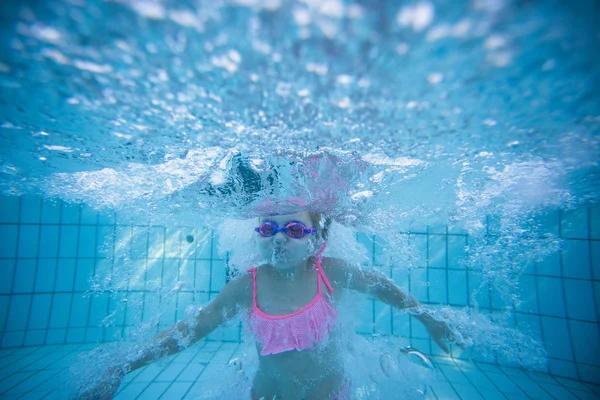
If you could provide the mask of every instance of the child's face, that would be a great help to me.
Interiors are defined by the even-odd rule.
[[[266,260],[274,267],[283,269],[292,267],[309,257],[312,246],[311,240],[315,237],[313,234],[306,235],[302,238],[298,239],[288,237],[286,233],[282,232],[278,232],[274,235],[269,237],[263,237],[257,233],[257,242],[260,254]],[[280,228],[292,221],[301,222],[309,228],[313,227],[308,212],[300,212],[294,214],[265,217],[259,218],[259,223],[266,221],[270,221],[276,223]]]

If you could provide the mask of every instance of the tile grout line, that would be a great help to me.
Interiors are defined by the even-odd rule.
[[[524,393],[527,398],[531,399],[531,396],[527,393],[513,380],[511,376],[507,374],[504,370],[500,364],[498,367],[504,376],[510,381],[523,393]]]
[[[89,302],[88,303],[87,311],[86,320],[84,328],[84,332],[83,343],[88,342],[88,334],[90,326],[90,322],[92,311],[93,294],[91,292],[88,297]],[[94,256],[92,266],[92,274],[91,279],[94,279],[96,272],[96,260],[95,255],[98,249],[96,248],[94,252]],[[85,291],[84,295],[89,291]],[[97,247],[97,241],[95,246]],[[113,260],[114,263],[114,257]]]
[[[485,396],[481,392],[477,386],[473,383],[469,377],[461,367],[456,361],[454,361],[454,365],[456,365],[465,378],[469,383],[477,392],[482,397],[485,399]],[[487,378],[487,374],[486,377],[496,388],[498,388],[491,379]],[[499,391],[505,399],[507,397],[500,391]],[[469,363],[472,364],[476,364],[473,362]]]
[[[181,271],[182,249],[182,231],[183,230],[179,229],[180,233],[179,250],[179,257],[177,267],[177,291],[175,294],[175,306],[174,319],[173,323],[176,324],[178,320],[179,308],[179,297],[180,295],[179,290],[180,286],[179,284],[181,277]]]
[[[372,330],[372,334],[375,334],[375,325],[376,321],[375,314],[376,316],[375,306],[375,302],[374,298],[371,298],[372,308],[371,313],[372,311],[372,326],[371,324]],[[375,235],[372,235],[371,240],[371,265],[374,265],[375,245]]]
[[[508,399],[508,397],[500,388],[493,379],[489,377],[485,370],[484,370],[479,366],[479,362],[473,362],[473,366],[474,364],[480,372],[487,378],[498,391],[500,393],[506,398]],[[495,366],[497,366],[493,364],[489,364]]]
[[[140,397],[153,383],[157,383],[156,378],[161,374],[169,367],[173,364],[176,357],[173,357],[169,363],[162,369],[160,373],[155,376],[144,389],[140,391],[136,397],[136,400],[141,398]],[[159,400],[165,394],[168,389],[175,382],[170,382],[170,383],[160,395],[158,398]],[[202,345],[202,348],[198,350],[195,356],[197,356],[202,350],[206,345],[206,341],[203,347]],[[214,353],[215,355],[218,351],[218,349]],[[212,358],[210,359],[214,358],[214,354]],[[218,348],[221,349],[220,348],[222,345]],[[190,387],[191,389],[191,384]]]
[[[445,380],[450,386],[456,395],[458,399],[463,400],[462,398],[454,386],[445,373],[442,368],[438,368],[438,371],[444,376]],[[434,392],[435,394],[435,388],[431,388]],[[437,397],[437,394],[436,395]]]
[[[591,287],[592,300],[593,298],[592,306],[594,309],[597,320],[595,321],[596,329],[600,337],[600,311],[598,308],[598,306],[600,299],[598,299],[596,291],[593,284],[594,274],[593,261],[592,242],[588,240],[588,254],[591,283],[592,289]],[[591,207],[587,207],[587,220],[588,224],[587,229],[587,235],[590,240],[592,237],[592,216]],[[569,325],[571,323],[567,322]],[[580,380],[581,382],[581,375]]]
[[[98,247],[98,234],[100,218],[100,213],[96,210],[96,229],[94,230],[95,234],[95,247],[93,264],[94,266],[94,276],[96,270],[97,260],[96,256]],[[106,304],[106,308],[105,317],[110,315],[110,306],[112,298],[112,295],[115,295],[115,300],[118,292],[117,288],[110,296],[109,294]],[[105,342],[106,340],[106,331],[107,326],[103,317],[101,329],[101,333],[102,341]],[[114,274],[115,262],[114,253],[112,259],[110,263],[110,269],[111,285],[113,281],[112,278]],[[116,310],[120,304],[118,301],[114,311],[116,316]],[[101,293],[104,297],[105,292]],[[106,322],[110,324],[110,320]],[[112,335],[115,335],[114,331]]]
[[[4,370],[17,363],[20,362],[30,356],[33,356],[39,349],[40,348],[37,349],[24,355],[18,359],[13,361],[11,364],[5,366],[0,369],[0,373],[4,372],[1,370]],[[16,372],[12,372],[7,375],[7,376],[0,379],[0,382],[6,379],[14,374]],[[43,355],[42,355],[34,361],[34,362],[44,357]],[[38,347],[40,346],[35,346]]]
[[[40,197],[39,206],[40,214],[39,218],[37,246],[35,267],[34,268],[34,278],[32,288],[32,295],[30,303],[27,317],[27,321],[25,327],[25,331],[23,341],[24,346],[26,342],[27,334],[30,330],[29,328],[31,321],[31,314],[33,306],[35,289],[36,288],[39,268],[39,256],[41,245],[42,218],[43,209],[42,205],[42,201]],[[48,310],[48,319],[50,316],[50,310]]]
[[[6,377],[7,378],[5,378],[1,380],[7,379],[19,372],[24,372],[25,369],[31,366],[31,365],[55,354],[54,352],[49,352],[45,353],[41,352],[42,356],[30,362],[26,365],[22,367],[20,367],[19,371],[16,371]],[[4,394],[16,386],[22,383],[34,375],[38,372],[34,372],[33,374],[15,384],[9,388],[0,393],[0,395]],[[67,352],[67,354],[58,359],[59,360],[63,358],[69,354]],[[44,346],[40,346],[40,350],[42,347]]]
[[[50,327],[52,319],[54,308],[54,301],[57,283],[58,277],[58,264],[60,253],[60,245],[62,238],[62,226],[63,208],[64,202],[60,199],[59,206],[59,213],[58,218],[59,222],[58,229],[58,238],[57,243],[55,265],[54,274],[53,289],[51,293],[49,310],[49,316],[46,327],[46,331],[43,344],[46,345],[48,344],[48,335],[50,331]]]
[[[144,319],[144,314],[146,299],[146,292],[148,292],[147,287],[147,281],[148,261],[147,254],[149,253],[150,245],[150,228],[148,228],[146,238],[146,257],[144,260],[144,290],[142,293],[142,303],[141,310],[140,323],[143,323]],[[164,240],[163,243],[163,253],[162,251],[163,257],[165,252],[164,245]],[[133,226],[132,224],[131,229],[133,233]],[[164,234],[164,227],[162,227]],[[129,254],[131,255],[131,248]],[[131,243],[131,238],[129,243]]]
[[[18,398],[21,398],[29,393],[34,391],[35,389],[36,388],[45,383],[57,375],[63,372],[63,370],[57,368],[56,372],[26,392],[21,396]],[[67,353],[55,361],[59,361],[69,356],[78,351],[83,345],[83,343],[75,348],[68,352],[64,352]],[[27,378],[28,379],[36,375],[41,372],[46,370],[47,369],[42,369]],[[50,392],[51,393],[55,391],[55,389],[51,389]],[[49,355],[54,353],[47,353]]]
[[[195,383],[197,383],[199,378],[200,378],[206,369],[206,366],[201,373],[196,377],[196,379],[184,394],[183,397],[184,398],[189,394],[191,390]],[[207,367],[210,364],[222,346],[222,343],[216,351],[215,350],[212,356],[207,363]]]
[[[163,307],[163,297],[162,290],[158,289],[158,305],[159,315],[156,322],[156,329],[157,333],[160,332],[161,324],[161,319],[162,315],[166,314],[169,301],[168,297],[166,300],[167,305]],[[160,288],[164,288],[164,281],[165,259],[167,251],[167,229],[168,228],[164,227],[163,242],[163,257],[160,262],[161,262],[160,271],[161,271],[160,282]],[[147,256],[150,249],[149,249],[145,256]]]
[[[78,260],[79,246],[80,245],[79,238],[81,234],[81,210],[82,206],[81,203],[78,207],[78,216],[77,235],[75,245],[75,261],[72,281],[71,282],[71,289],[69,305],[69,309],[67,315],[67,324],[63,338],[63,343],[66,344],[69,331],[71,327],[71,320],[73,304],[75,296],[74,292],[75,288],[75,284],[77,275]]]
[[[14,258],[13,267],[13,273],[9,293],[8,302],[6,308],[6,314],[2,330],[2,342],[4,342],[5,333],[7,328],[9,319],[13,296],[14,296],[14,289],[16,278],[18,271],[17,267],[18,261],[18,257],[20,240],[21,220],[20,216],[22,203],[22,199],[23,198],[19,197],[18,205],[17,220],[17,238],[15,246]],[[22,341],[24,341],[24,336]],[[0,342],[0,347],[2,344]]]
[[[412,329],[412,318],[409,314],[408,317],[408,332],[409,342],[412,348],[413,344]],[[412,285],[412,268],[409,268],[408,275],[408,290],[409,294],[411,293]],[[409,232],[408,237],[408,245],[410,249],[411,243],[411,236]]]
[[[463,376],[469,383],[472,388],[484,399],[485,399],[485,397],[481,392],[478,387],[475,386],[471,380],[467,375],[462,369],[458,363],[452,358],[450,358],[453,362],[455,367],[461,372]]]
[[[486,227],[485,240],[486,246],[490,246],[490,239],[492,236],[490,233],[490,216],[486,214]],[[492,285],[488,276],[486,284],[487,282],[488,301],[491,309],[489,310],[493,310],[493,306]],[[498,356],[497,351],[493,351],[493,354],[495,365],[499,365]],[[490,318],[492,322],[496,322],[495,319],[495,313],[492,311],[490,311],[489,318]],[[483,271],[483,266],[482,269]]]
[[[426,235],[426,281],[427,285],[426,292],[427,304],[429,305],[431,304],[430,287],[430,227],[431,226],[427,225],[426,230],[427,234]],[[429,349],[429,354],[433,354],[433,347],[432,342],[430,338],[428,338]],[[411,333],[412,336],[412,330]]]
[[[527,377],[527,378],[540,388],[542,389],[542,391],[546,393],[551,397],[556,400],[561,400],[559,399],[558,399],[551,393],[547,390],[546,389],[544,385],[540,384],[540,382],[539,382],[533,378],[526,372],[529,372],[525,369],[522,370],[522,371]]]
[[[561,285],[563,293],[563,302],[565,309],[565,316],[569,315],[568,302],[567,298],[565,277],[564,270],[565,267],[563,259],[563,252],[561,248],[559,259],[560,273]],[[576,357],[573,344],[573,338],[571,326],[565,317],[565,322],[567,326],[568,342],[570,346],[571,354],[573,358],[572,361],[575,365],[575,369],[576,375],[578,380],[581,380],[579,368]],[[562,233],[563,215],[561,209],[558,209],[558,221],[559,237],[562,238]]]
[[[166,370],[174,361],[176,357],[172,357],[168,364],[164,366],[160,372],[151,380],[149,382],[138,394],[135,399],[142,399],[143,400],[143,397],[141,398],[142,394],[154,383],[156,383],[156,378]],[[134,378],[130,383],[132,383],[136,379]],[[152,362],[156,362],[160,360],[155,360]],[[135,377],[139,377],[139,375]],[[146,364],[148,365],[152,364],[150,363],[151,364]]]
[[[174,383],[176,383],[178,379],[181,375],[192,363],[195,357],[199,356],[198,355],[206,345],[206,341],[203,346],[196,351],[193,357],[190,358],[186,365],[177,375],[167,387],[165,391],[160,395],[159,399],[163,397],[168,390],[172,387]],[[190,389],[193,384],[194,383],[190,383]],[[200,371],[199,375],[202,373]],[[187,395],[187,390],[186,393]]]

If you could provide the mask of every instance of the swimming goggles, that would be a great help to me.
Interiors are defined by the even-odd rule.
[[[280,228],[275,222],[269,221],[264,221],[260,226],[255,228],[255,231],[259,233],[263,237],[270,237],[276,235],[279,231],[284,232],[287,236],[291,238],[298,239],[302,238],[308,234],[313,234],[317,232],[317,228],[308,228],[302,222],[293,221]]]

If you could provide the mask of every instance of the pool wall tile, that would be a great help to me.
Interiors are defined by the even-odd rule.
[[[374,309],[375,331],[380,334],[391,335],[392,331],[391,306],[389,306],[380,302],[375,302]]]
[[[542,315],[549,315],[559,317],[565,317],[566,313],[564,301],[564,296],[562,280],[558,278],[550,277],[545,277],[539,276],[537,279],[537,287],[539,295],[539,310]]]
[[[14,259],[8,259],[0,260],[0,294],[8,294],[12,292],[13,282],[13,278],[15,271],[17,261],[13,258]]]
[[[41,227],[39,249],[39,258],[55,258],[58,256],[59,246],[59,241],[60,229],[58,225],[42,225]]]
[[[589,241],[579,240],[566,240],[563,244],[561,253],[562,261],[563,276],[565,277],[583,279],[590,279],[591,277]]]
[[[600,385],[600,366],[588,365],[583,364],[579,364],[578,369],[581,380],[585,382],[591,382],[597,385]],[[600,395],[600,393],[596,393],[596,395]]]
[[[61,224],[70,224],[77,225],[80,220],[80,204],[73,204],[65,202],[62,202],[61,213]]]
[[[62,225],[61,228],[59,248],[59,258],[75,258],[77,255],[78,235],[79,227],[75,225]]]
[[[57,273],[57,278],[55,284],[55,290],[63,292],[69,292],[73,290],[73,283],[75,275],[76,269],[76,260],[69,258],[62,258],[58,260]]]
[[[83,225],[96,225],[98,222],[98,212],[89,206],[85,204],[82,204],[80,208],[80,223]]]
[[[34,196],[26,195],[21,197],[20,214],[20,223],[30,223],[37,224],[40,222],[41,204],[41,198]]]
[[[537,314],[539,313],[538,302],[538,292],[537,287],[536,276],[522,274],[519,279],[519,302],[515,306],[516,311]]]
[[[539,275],[561,277],[561,257],[559,252],[554,252],[547,255],[541,260],[537,262],[536,268]]]
[[[50,308],[51,304],[52,296],[51,294],[37,294],[32,296],[31,309],[31,313],[28,324],[27,329],[30,330],[41,330],[46,329],[50,315]]]
[[[597,356],[600,352],[600,339],[598,331],[598,324],[589,322],[570,320],[569,324],[576,362],[600,366],[600,360]]]
[[[466,267],[467,256],[466,251],[466,242],[467,238],[466,235],[448,235],[447,238],[448,252],[447,250],[448,262],[448,268],[461,269],[465,269]]]
[[[429,277],[429,302],[435,303],[448,304],[448,294],[447,269],[429,269],[428,273]]]
[[[15,293],[29,293],[33,292],[36,268],[37,263],[35,259],[17,259],[16,266],[15,274],[13,279],[12,292]]]
[[[41,210],[41,224],[59,224],[61,215],[61,201],[53,199],[46,199],[42,201]]]
[[[0,196],[0,223],[4,224],[7,223],[19,223],[20,207],[20,198],[12,196]]]
[[[561,212],[561,236],[564,238],[587,239],[589,230],[588,224],[589,218],[588,214],[589,210],[588,208],[580,208],[572,210],[568,210]]]
[[[84,226],[82,225],[79,230],[78,246],[77,257],[82,258],[92,258],[95,256],[97,244],[96,238],[97,230],[97,225],[89,226]]]
[[[557,237],[559,236],[560,232],[559,233],[561,222],[559,214],[557,210],[547,210],[536,216],[535,221],[540,226],[542,234],[551,234]]]
[[[570,338],[567,320],[563,318],[547,317],[541,317],[542,328],[544,333],[544,337],[548,352],[548,356],[554,358],[565,360],[573,360],[573,356],[571,347],[569,344],[569,338]]]
[[[590,207],[589,211],[590,225],[590,239],[600,239],[600,205],[595,205]]]
[[[58,260],[55,258],[48,259],[41,259],[38,261],[37,276],[35,283],[34,291],[39,292],[51,292],[54,290],[55,282],[55,278],[57,267]]]
[[[150,247],[148,239],[148,227],[140,226],[133,226],[131,233],[131,238],[129,246],[131,258],[136,259],[159,258],[163,257],[161,252],[160,256],[154,251],[157,249],[162,248],[162,246],[158,246],[154,247],[156,245],[154,244]],[[162,239],[162,235],[159,239]]]
[[[597,322],[597,315],[594,309],[594,298],[592,282],[589,280],[564,279],[563,282],[565,290],[565,295],[567,314],[568,318],[588,321]]]
[[[1,342],[2,347],[21,347],[24,343],[25,335],[25,331],[9,331],[3,332],[2,339],[2,344]]]
[[[578,375],[575,362],[567,361],[551,358],[548,361],[548,365],[549,373],[555,375],[569,378],[574,379],[578,379]]]
[[[17,247],[19,227],[18,225],[0,225],[0,236],[2,239],[2,246],[0,246],[0,258],[16,258],[17,252]]]
[[[181,230],[178,228],[166,228],[165,231],[165,239],[164,244],[165,248],[165,258],[179,258],[180,254],[181,244]]]
[[[34,258],[38,256],[39,225],[35,224],[36,225],[21,225],[19,233],[18,256],[20,258]]]
[[[20,295],[16,294],[11,297],[7,317],[5,324],[5,331],[21,331],[26,329],[30,305],[32,296],[24,294]]]
[[[448,300],[450,304],[458,306],[468,306],[467,276],[467,272],[465,271],[448,270],[448,288],[447,286],[448,294]]]
[[[446,244],[446,235],[436,234],[428,234],[428,244],[429,266],[431,268],[435,268],[446,269],[447,265],[446,263],[447,259]]]

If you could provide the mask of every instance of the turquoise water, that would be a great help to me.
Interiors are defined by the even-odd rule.
[[[447,359],[412,318],[369,298],[350,299],[350,305],[361,312],[347,321],[382,354],[408,344],[439,361],[484,374],[485,378],[467,378],[470,389],[450,371],[443,375],[452,395],[432,384],[436,398],[494,397],[475,383],[490,380],[501,397],[586,398],[578,390],[595,390],[600,381],[598,322],[600,305],[600,210],[597,206],[600,110],[598,56],[600,11],[596,2],[516,1],[428,2],[266,1],[71,1],[3,3],[0,57],[0,264],[0,343],[6,366],[0,372],[0,396],[6,396],[25,371],[8,362],[23,350],[46,355],[48,346],[79,346],[122,341],[135,343],[187,316],[218,293],[233,272],[259,262],[250,237],[254,216],[270,208],[322,210],[335,220],[328,253],[381,271],[458,327],[469,346],[464,351],[455,346]],[[244,331],[236,321],[210,335],[208,344],[243,342]],[[522,371],[505,374],[517,388],[507,393],[495,367]],[[556,388],[545,388],[532,370],[544,374]],[[390,345],[378,343],[373,334],[394,338]],[[392,391],[381,380],[380,393]],[[518,379],[534,381],[535,390]]]

